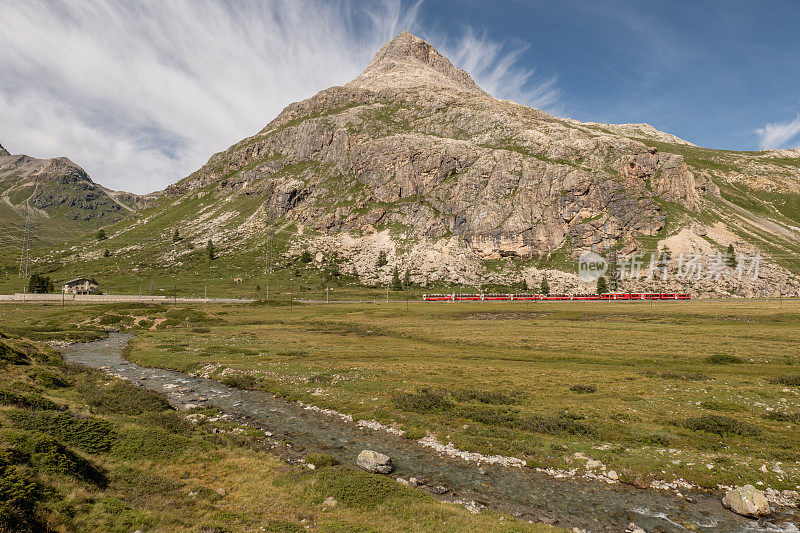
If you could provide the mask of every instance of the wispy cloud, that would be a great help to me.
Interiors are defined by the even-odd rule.
[[[755,132],[759,138],[759,146],[761,149],[778,148],[796,148],[800,147],[800,113],[793,120],[786,122],[767,124],[761,128],[756,129]]]
[[[287,105],[332,85],[343,84],[358,75],[381,45],[405,29],[448,44],[442,52],[455,51],[454,62],[470,71],[481,86],[499,96],[538,106],[554,106],[558,97],[554,77],[538,81],[531,70],[518,64],[524,46],[509,47],[468,30],[451,39],[443,32],[427,32],[418,15],[420,4],[404,5],[398,0],[372,2],[307,0],[239,1],[186,0],[119,2],[113,0],[59,1],[29,0],[25,2],[0,2],[0,121],[0,140],[9,151],[45,157],[66,155],[85,168],[96,181],[113,188],[144,192],[160,189],[200,167],[211,154],[262,128]]]

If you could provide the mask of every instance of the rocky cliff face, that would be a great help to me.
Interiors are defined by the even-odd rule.
[[[0,146],[0,207],[4,216],[0,218],[5,233],[13,233],[23,226],[26,217],[30,217],[37,230],[36,237],[51,241],[64,240],[101,226],[118,221],[135,209],[137,199],[136,195],[111,191],[93,182],[82,168],[66,158],[39,159],[24,155],[12,155]]]
[[[699,186],[680,154],[663,154],[637,140],[606,132],[600,127],[562,120],[512,102],[496,100],[479,88],[465,71],[457,68],[422,39],[405,32],[384,46],[362,74],[343,87],[333,87],[287,108],[261,132],[212,157],[208,164],[190,177],[167,190],[171,194],[180,194],[212,183],[225,190],[263,197],[266,219],[282,218],[301,223],[323,233],[368,232],[382,226],[402,226],[412,234],[432,238],[457,236],[467,248],[486,259],[509,254],[528,256],[550,253],[561,248],[607,250],[621,242],[634,248],[636,236],[653,236],[665,225],[661,202],[673,202],[697,212],[701,195],[713,192]]]

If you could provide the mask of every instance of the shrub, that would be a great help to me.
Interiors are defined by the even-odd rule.
[[[594,393],[597,391],[596,386],[592,385],[577,384],[570,387],[571,391],[583,394],[588,393]]]
[[[0,404],[6,405],[10,405],[22,408],[53,410],[62,409],[62,407],[49,400],[38,395],[32,394],[18,393],[4,390],[0,390]]]
[[[0,363],[4,363],[14,365],[25,365],[29,364],[29,359],[27,355],[13,347],[2,341],[0,341]]]
[[[454,404],[449,398],[445,391],[429,388],[421,388],[415,393],[403,392],[393,395],[393,401],[397,408],[407,411],[411,411],[423,413],[426,412],[447,410],[452,408]]]
[[[351,470],[341,466],[337,466],[324,469],[318,475],[316,488],[322,497],[333,497],[342,505],[367,509],[373,509],[387,501],[398,498],[409,499],[424,498],[421,492],[409,489],[401,485],[389,477],[373,475],[364,472]]]
[[[29,472],[16,468],[15,463],[19,461],[14,455],[12,450],[0,450],[0,531],[10,531],[45,530],[38,519],[36,511],[37,503],[43,499],[47,491]]]
[[[795,386],[800,387],[800,373],[795,375],[783,376],[779,376],[768,379],[770,383],[783,385],[788,386]]]
[[[719,365],[736,364],[743,363],[743,360],[739,357],[727,354],[714,354],[704,359],[707,363]]]
[[[791,413],[773,412],[769,412],[762,416],[764,419],[773,421],[782,422],[789,422],[795,424],[800,424],[800,413]]]
[[[62,374],[36,368],[28,374],[34,379],[34,381],[43,387],[50,389],[65,388],[71,386],[71,381]]]
[[[515,428],[527,431],[544,434],[555,435],[585,435],[590,436],[598,434],[596,429],[584,423],[565,416],[550,416],[534,415],[519,419],[515,424]]]
[[[306,464],[314,465],[318,469],[323,467],[332,466],[338,463],[333,456],[327,454],[317,453],[309,453],[305,458]]]
[[[512,396],[501,392],[492,392],[483,390],[470,389],[456,391],[451,395],[458,401],[467,401],[476,400],[482,403],[497,405],[503,405],[514,404],[515,400]]]
[[[113,381],[109,386],[91,381],[85,381],[76,386],[77,391],[93,413],[106,414],[138,415],[149,412],[159,412],[172,409],[166,399],[159,393],[145,389],[124,381]]]
[[[7,414],[17,427],[28,430],[37,431],[49,435],[90,453],[98,453],[108,451],[115,440],[113,425],[103,420],[82,416],[67,412],[49,411],[29,411],[15,410]]]
[[[303,251],[300,256],[300,261],[304,263],[308,263],[312,262],[313,258],[312,254],[307,250],[303,250]]]
[[[682,421],[679,421],[675,424],[696,431],[704,431],[722,436],[728,436],[732,435],[741,436],[757,436],[761,433],[759,429],[751,424],[743,422],[729,417],[718,415],[706,415],[698,417],[688,418]]]
[[[479,407],[465,406],[459,408],[455,411],[455,415],[465,418],[490,426],[503,426],[508,427],[517,421],[517,415],[513,412],[507,410],[488,407]]]
[[[107,478],[101,470],[89,461],[73,452],[56,439],[48,435],[36,432],[8,432],[2,436],[18,451],[26,457],[28,463],[34,467],[58,474],[71,476],[104,487],[107,483]]]
[[[747,409],[740,405],[734,403],[709,400],[700,403],[700,407],[710,410],[716,411],[739,412],[744,411]]]
[[[426,436],[427,432],[425,430],[414,428],[405,430],[404,438],[411,440],[418,440]]]
[[[664,379],[668,379],[684,381],[705,381],[711,379],[707,374],[700,373],[665,371],[660,373],[652,371],[648,371],[643,373],[647,377],[654,378],[659,377]]]
[[[157,459],[178,456],[191,446],[192,440],[185,437],[171,434],[161,429],[152,428],[150,429],[130,429],[121,435],[112,448],[111,453],[119,458],[128,460],[147,459]]]

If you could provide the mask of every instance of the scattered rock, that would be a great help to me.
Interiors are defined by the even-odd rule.
[[[215,491],[218,495],[223,496],[227,495],[226,494],[226,490],[223,488],[217,488]]]
[[[428,488],[429,492],[433,493],[434,494],[444,494],[450,491],[449,490],[448,488],[441,485],[437,485]]]
[[[606,473],[606,477],[613,480],[618,480],[619,478],[619,476],[616,471],[612,470],[611,470]]]
[[[338,502],[335,498],[331,497],[327,497],[322,502],[325,507],[333,508],[334,507],[338,504]]]
[[[743,516],[753,518],[757,518],[769,515],[771,511],[769,504],[763,492],[750,485],[746,485],[727,492],[722,500],[723,506],[732,511]]]
[[[555,518],[545,517],[538,517],[537,519],[538,521],[552,526],[558,523],[559,520]]]
[[[387,455],[370,450],[364,450],[357,456],[357,465],[364,470],[368,472],[386,474],[390,473],[393,469],[391,458]]]

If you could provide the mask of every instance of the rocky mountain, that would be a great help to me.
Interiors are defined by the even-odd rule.
[[[84,170],[67,158],[39,159],[24,155],[12,155],[0,145],[0,231],[3,236],[0,246],[19,245],[28,217],[33,241],[55,242],[65,240],[120,220],[135,210],[140,198],[130,193],[112,191],[93,182]]]
[[[777,278],[796,289],[800,246],[800,151],[733,152],[701,148],[645,124],[581,123],[488,95],[469,76],[421,39],[405,31],[381,48],[361,75],[345,85],[326,89],[306,100],[290,105],[260,132],[211,157],[206,165],[167,189],[161,199],[135,222],[118,227],[131,252],[155,249],[176,226],[184,235],[214,239],[228,254],[261,251],[271,234],[282,235],[289,255],[308,248],[322,263],[333,262],[367,282],[387,282],[393,265],[410,271],[415,282],[441,281],[464,284],[526,280],[534,284],[546,272],[559,290],[579,289],[574,258],[584,249],[608,255],[613,249],[624,260],[634,254],[668,248],[672,254],[724,252],[730,244],[739,252],[761,253],[772,260],[752,283],[700,284],[696,289],[753,294]],[[181,250],[162,251],[163,259],[180,262]],[[376,257],[383,250],[390,264],[376,269]],[[656,287],[652,279],[633,286]]]

